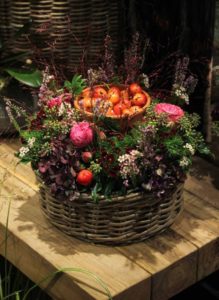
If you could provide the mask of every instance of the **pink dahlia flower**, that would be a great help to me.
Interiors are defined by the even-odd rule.
[[[83,121],[83,122],[76,123],[71,129],[70,134],[70,138],[73,143],[76,147],[80,148],[84,147],[88,145],[92,142],[93,138],[93,131],[88,122]]]
[[[155,106],[155,111],[157,114],[161,114],[164,113],[168,115],[168,117],[169,121],[173,122],[177,122],[178,120],[184,116],[184,111],[178,106],[172,104],[166,103],[160,103]]]

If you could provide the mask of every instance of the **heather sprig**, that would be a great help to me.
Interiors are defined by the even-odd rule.
[[[104,70],[105,78],[106,81],[104,82],[108,82],[112,81],[115,76],[115,61],[112,46],[112,41],[110,36],[108,35],[107,35],[104,41],[104,45],[105,51],[103,59],[103,62],[101,70]]]
[[[198,80],[197,79],[194,75],[189,72],[189,61],[190,63],[189,57],[185,56],[187,57],[179,58],[177,61],[175,68],[175,72],[174,81],[172,87],[172,95],[182,101],[179,101],[175,102],[180,105],[180,104],[183,105],[184,103],[189,104],[189,95],[193,93],[197,84]]]
[[[124,56],[124,66],[126,77],[125,82],[126,84],[132,82],[133,82],[136,80],[140,73],[140,68],[142,60],[142,56],[140,53],[140,37],[139,33],[135,33],[132,38],[132,41],[129,47],[130,48],[125,49]]]

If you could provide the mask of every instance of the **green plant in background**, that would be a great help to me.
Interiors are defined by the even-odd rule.
[[[11,78],[13,78],[22,83],[31,87],[39,87],[42,82],[42,75],[39,70],[32,66],[32,63],[30,59],[28,59],[30,55],[30,51],[17,53],[11,53],[10,50],[15,40],[21,36],[29,31],[31,24],[27,23],[22,26],[15,34],[12,38],[3,43],[0,38],[0,93],[6,88]]]
[[[212,124],[212,134],[218,137],[219,137],[219,121],[213,121]]]

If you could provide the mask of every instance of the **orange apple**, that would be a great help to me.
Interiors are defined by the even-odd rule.
[[[129,89],[132,95],[136,95],[134,94],[138,93],[142,92],[142,88],[136,83],[132,83],[131,85],[130,83]]]
[[[138,92],[140,93],[136,93],[132,99],[132,101],[131,99],[132,104],[136,106],[136,105],[141,107],[145,106],[146,102],[147,104],[147,99],[146,95],[142,92]]]
[[[121,97],[123,101],[128,100],[129,100],[129,94],[127,89],[123,90],[121,92]]]
[[[118,87],[111,87],[108,92],[107,94],[108,98],[108,100],[114,104],[118,103],[120,100],[120,91]]]
[[[132,113],[129,108],[127,108],[123,109],[123,112],[122,112],[124,116],[128,116],[132,114]]]
[[[95,86],[97,87],[94,87],[93,93],[93,97],[96,98],[105,98],[107,95],[107,93],[105,89],[99,86]]]
[[[85,97],[81,100],[84,101],[82,103],[84,108],[87,109],[91,108],[92,106],[92,99],[89,97]]]
[[[131,114],[135,114],[141,111],[141,108],[138,106],[133,106],[129,109],[130,113]]]
[[[91,88],[87,87],[89,88],[85,88],[82,92],[82,97],[84,98],[93,96],[92,95],[92,93]]]

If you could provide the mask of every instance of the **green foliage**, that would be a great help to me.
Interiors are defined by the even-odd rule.
[[[219,121],[213,121],[212,124],[212,134],[218,137],[219,137]]]
[[[22,138],[24,138],[26,142],[30,139],[34,137],[37,140],[41,139],[43,136],[43,132],[34,130],[33,131],[27,130],[23,131],[21,133]]]
[[[22,83],[31,87],[39,87],[42,82],[42,73],[35,68],[29,69],[31,68],[25,69],[23,67],[24,63],[22,62],[30,55],[30,51],[15,53],[10,53],[10,50],[8,49],[8,45],[12,45],[14,41],[18,38],[23,34],[28,32],[32,23],[28,22],[23,25],[14,35],[12,38],[5,43],[0,42],[0,72],[3,78],[11,77],[17,80]]]
[[[43,125],[47,127],[47,132],[46,137],[49,139],[51,139],[51,137],[55,137],[61,134],[67,134],[69,130],[69,127],[64,123],[63,123],[56,119],[56,120],[54,119],[50,120],[45,120]]]
[[[35,87],[35,88],[40,86],[42,82],[42,73],[38,70],[35,69],[31,70],[22,69],[6,68],[8,69],[4,69],[9,75],[22,83],[31,87]]]
[[[180,119],[179,123],[182,130],[185,131],[186,134],[190,134],[191,131],[193,131],[193,129],[198,127],[200,123],[200,117],[199,115],[195,113],[191,114],[185,113],[185,116]]]
[[[174,158],[176,157],[180,157],[184,155],[184,151],[185,152],[183,147],[184,143],[183,139],[180,136],[176,135],[177,136],[173,136],[165,140],[164,139],[164,144],[169,155],[169,156]]]
[[[93,172],[94,175],[96,175],[100,174],[101,170],[102,172],[102,167],[100,166],[101,165],[93,161],[91,161],[89,169]]]
[[[75,96],[80,94],[86,86],[85,82],[85,78],[84,80],[81,75],[74,75],[74,77],[73,77],[71,82],[69,81],[65,81],[64,83],[64,87]]]

